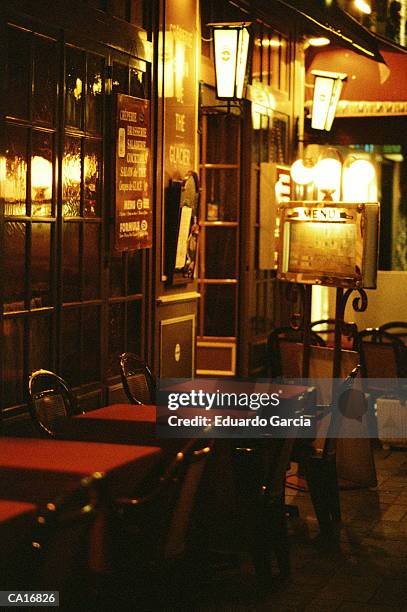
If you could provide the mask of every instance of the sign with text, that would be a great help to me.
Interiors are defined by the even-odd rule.
[[[116,111],[116,177],[115,210],[115,236],[114,245],[116,251],[125,251],[152,247],[153,219],[150,180],[150,112],[149,101],[118,93]]]

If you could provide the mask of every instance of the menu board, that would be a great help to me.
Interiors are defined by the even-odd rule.
[[[116,176],[115,199],[115,235],[114,246],[116,251],[125,251],[152,247],[153,217],[150,181],[150,112],[149,101],[118,93],[116,109]]]
[[[292,223],[290,236],[291,246],[289,253],[288,272],[310,272],[320,275],[336,275],[352,277],[355,273],[356,256],[355,252],[356,240],[356,224],[305,223]]]
[[[317,202],[283,202],[280,206],[280,215],[278,249],[278,278],[292,282],[316,284],[331,286],[376,288],[379,227],[379,203]]]

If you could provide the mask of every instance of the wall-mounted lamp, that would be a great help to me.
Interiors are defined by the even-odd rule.
[[[243,98],[250,44],[250,34],[249,29],[251,22],[238,22],[236,23],[212,23],[207,25],[213,29],[214,54],[215,60],[216,90],[216,95],[218,99],[230,100]]]
[[[343,81],[347,78],[347,74],[341,73],[313,70],[312,73],[315,77],[314,91],[312,107],[312,112],[311,127],[314,129],[330,131],[335,115],[337,105],[342,91]]]
[[[377,201],[377,193],[376,172],[375,167],[370,160],[356,157],[352,155],[346,158],[343,167],[343,175],[342,182],[343,198],[346,201],[361,202],[368,202]]]
[[[312,160],[304,159],[306,160],[298,159],[291,165],[291,177],[295,183],[302,186],[307,185],[314,181],[314,170],[315,166],[313,165]]]
[[[315,167],[314,173],[316,186],[323,195],[323,200],[325,201],[340,200],[341,188],[342,164],[339,153],[334,147],[328,147],[323,149]]]

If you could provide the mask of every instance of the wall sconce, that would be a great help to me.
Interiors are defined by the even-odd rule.
[[[303,161],[302,159],[298,159],[292,164],[291,169],[291,176],[294,182],[299,185],[304,186],[309,184],[315,180],[314,171],[315,167],[310,159],[307,158]]]
[[[331,129],[337,106],[342,90],[343,82],[348,76],[343,73],[338,73],[323,71],[313,70],[312,73],[315,77],[314,91],[312,107],[312,112],[311,127],[314,129],[329,131]]]
[[[338,151],[331,147],[326,148],[328,149],[323,150],[314,170],[315,183],[319,190],[324,196],[322,201],[331,201],[340,199],[341,189],[342,163]],[[333,196],[335,193],[335,199]]]
[[[246,73],[248,62],[250,42],[251,37],[249,32],[250,22],[238,22],[236,23],[211,23],[207,25],[213,29],[214,56],[215,60],[216,92],[216,98],[221,99],[230,100],[243,98]]]
[[[342,190],[343,188],[343,200],[351,202],[373,202],[377,201],[376,171],[374,165],[367,159],[350,156],[345,161],[343,167]]]

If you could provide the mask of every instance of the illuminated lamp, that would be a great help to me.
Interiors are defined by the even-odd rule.
[[[218,99],[230,100],[243,98],[251,37],[249,32],[250,22],[239,22],[235,23],[216,23],[208,24],[213,30],[214,55],[215,61],[216,89],[216,95]]]
[[[341,93],[343,85],[343,81],[347,78],[347,74],[313,70],[312,73],[315,77],[314,91],[312,107],[312,111],[311,126],[313,129],[329,131],[331,129],[337,106]]]
[[[291,165],[291,176],[294,182],[299,185],[306,185],[311,183],[314,179],[314,167],[311,161],[307,160],[298,159]]]
[[[307,39],[307,41],[308,45],[316,47],[320,47],[329,45],[330,44],[330,40],[328,38],[324,37],[311,37]]]
[[[345,201],[362,202],[367,202],[371,200],[370,195],[372,195],[371,190],[372,184],[376,176],[376,172],[373,164],[368,159],[358,159],[352,156],[345,161],[343,168],[343,176],[342,181],[343,197]],[[376,193],[373,199],[376,200]]]
[[[368,15],[370,15],[372,11],[370,4],[364,0],[355,0],[354,3],[355,8],[362,13]]]
[[[329,146],[321,155],[315,167],[314,176],[314,180],[318,188],[324,195],[324,201],[332,201],[335,192],[340,196],[342,164],[337,150]]]

